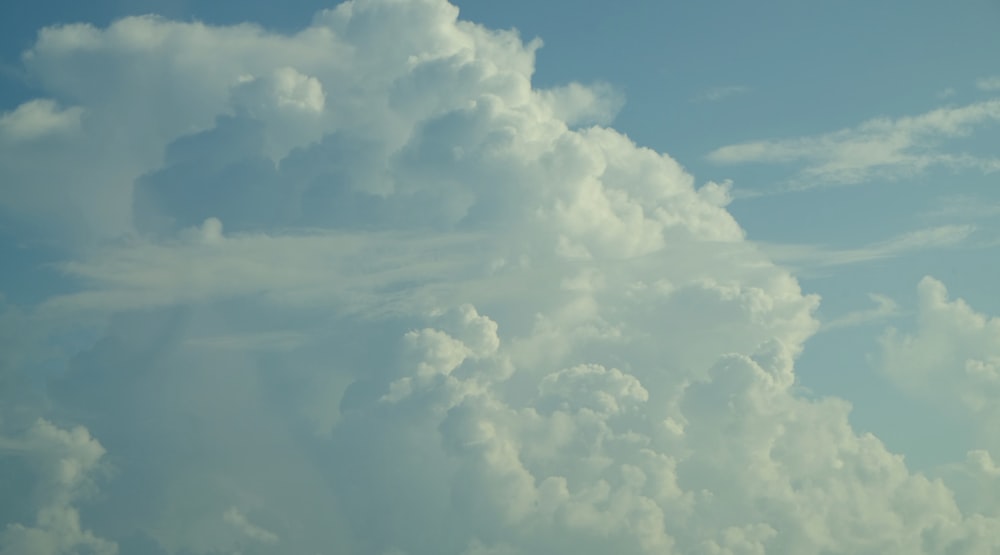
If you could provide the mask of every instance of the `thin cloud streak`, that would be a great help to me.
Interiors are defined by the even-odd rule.
[[[869,297],[875,306],[871,308],[851,312],[827,322],[821,325],[819,332],[823,332],[881,322],[896,316],[900,315],[899,306],[894,300],[884,295],[869,293]]]
[[[849,249],[836,249],[814,245],[801,245],[766,243],[761,243],[762,248],[774,259],[802,270],[813,268],[826,268],[866,262],[899,256],[909,253],[928,249],[954,247],[966,241],[977,229],[971,225],[946,225],[908,232],[864,247]]]
[[[763,140],[724,146],[707,154],[708,161],[728,165],[752,163],[800,165],[794,176],[776,189],[762,193],[777,193],[831,186],[856,184],[876,179],[894,180],[918,175],[933,167],[942,166],[956,170],[977,170],[985,174],[1000,171],[1000,159],[976,156],[971,154],[943,152],[941,147],[947,140],[971,135],[976,128],[1000,121],[1000,98],[958,107],[944,107],[915,116],[871,119],[858,126],[820,135],[781,140]],[[735,196],[756,196],[753,192]]]
[[[749,93],[753,89],[744,85],[729,85],[713,87],[699,94],[694,100],[704,102],[717,102],[731,97]]]

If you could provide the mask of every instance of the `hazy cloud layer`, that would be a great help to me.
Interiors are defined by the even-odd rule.
[[[997,502],[959,493],[996,471],[988,451],[975,451],[941,480],[912,472],[874,436],[852,429],[846,400],[808,397],[798,389],[793,363],[817,328],[818,297],[803,293],[793,275],[750,241],[727,210],[729,186],[697,183],[678,163],[605,127],[623,100],[606,85],[533,89],[534,44],[457,19],[457,8],[438,0],[358,0],[318,14],[309,28],[283,36],[254,26],[214,27],[148,17],[124,19],[104,29],[75,24],[43,30],[23,63],[45,95],[5,113],[0,129],[0,171],[2,216],[25,237],[73,245],[53,268],[70,283],[29,308],[1,305],[0,383],[3,483],[19,502],[2,504],[1,553],[93,553],[622,554],[979,554],[1000,548]],[[941,360],[976,355],[978,376],[989,370],[992,324],[943,298],[943,285],[927,280],[921,286],[930,320],[957,319],[972,339],[942,348]],[[887,242],[864,259],[923,244],[952,244],[972,230],[938,228]],[[906,123],[907,130],[957,131],[975,120],[949,112]],[[904,336],[885,339],[887,372],[914,357]],[[956,402],[986,411],[962,384],[948,390]],[[993,118],[993,103],[969,109]],[[892,122],[871,125],[882,133],[901,127]],[[894,306],[878,297],[880,315]]]

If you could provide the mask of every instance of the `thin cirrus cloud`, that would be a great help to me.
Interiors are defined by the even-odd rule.
[[[744,85],[728,85],[724,86],[719,86],[710,88],[696,96],[696,100],[700,101],[717,102],[732,97],[747,94],[753,90],[749,87]]]
[[[946,195],[933,200],[932,207],[920,215],[925,219],[954,219],[959,218],[969,221],[988,219],[1000,214],[1000,203],[983,197],[979,195],[963,194],[956,195]]]
[[[1000,119],[1000,100],[993,99],[962,106],[940,108],[920,115],[897,118],[879,118],[866,121],[859,126],[821,135],[782,140],[756,141],[720,147],[707,155],[710,161],[722,164],[737,164],[756,163],[798,165],[800,169],[785,185],[776,192],[864,182],[874,178],[895,179],[919,174],[932,167],[939,166],[960,170],[970,169],[990,173],[1000,170],[1000,159],[950,152],[945,147],[948,140],[969,135],[977,128],[992,125]]]
[[[847,400],[800,395],[795,360],[818,329],[818,296],[806,293],[781,257],[752,242],[726,207],[731,199],[727,184],[700,184],[674,160],[593,122],[609,122],[622,99],[605,85],[536,89],[531,81],[538,43],[458,19],[458,9],[442,0],[357,0],[318,13],[306,29],[282,35],[254,25],[214,26],[149,17],[121,19],[106,28],[72,25],[44,29],[23,62],[47,98],[8,112],[29,122],[0,128],[12,148],[0,153],[0,178],[25,185],[0,197],[17,233],[64,239],[67,250],[51,265],[68,283],[25,310],[3,305],[0,382],[19,394],[0,407],[0,443],[7,454],[0,467],[18,497],[3,499],[0,554],[167,553],[525,554],[980,553],[1000,548],[997,506],[960,505],[948,484],[911,469],[877,437],[853,428]],[[965,239],[972,228],[946,227],[910,234],[838,258],[844,264]],[[44,377],[45,399],[26,394]],[[17,340],[28,326],[32,341]]]
[[[761,243],[761,247],[775,259],[796,268],[801,272],[818,269],[847,265],[900,256],[912,252],[919,252],[929,249],[957,247],[966,243],[976,230],[974,225],[943,225],[904,233],[863,247],[840,249],[811,245],[794,245],[767,243]]]
[[[876,305],[872,308],[854,311],[848,313],[824,323],[820,331],[827,331],[864,325],[880,322],[898,315],[900,312],[898,304],[892,299],[884,295],[876,294],[869,294],[870,300]]]

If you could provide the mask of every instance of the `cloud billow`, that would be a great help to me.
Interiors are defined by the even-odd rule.
[[[31,313],[53,343],[68,329],[94,338],[64,360],[68,371],[47,383],[48,421],[4,431],[0,448],[45,461],[32,476],[40,497],[73,519],[30,528],[52,554],[83,546],[108,554],[131,545],[173,553],[543,554],[980,553],[1000,546],[998,517],[960,508],[944,483],[912,472],[873,435],[857,433],[848,422],[849,404],[837,398],[807,398],[798,393],[793,363],[819,325],[813,314],[820,301],[750,241],[727,209],[728,187],[696,181],[671,157],[638,146],[611,128],[582,124],[608,121],[621,99],[605,85],[539,90],[530,85],[537,43],[457,19],[457,9],[442,0],[357,0],[317,14],[309,28],[283,36],[254,26],[217,27],[152,18],[128,18],[101,29],[80,25],[45,29],[23,61],[53,103],[19,108],[0,138],[37,158],[49,151],[59,167],[18,166],[0,154],[0,172],[89,199],[70,210],[26,189],[0,198],[4,211],[29,215],[21,232],[73,238],[74,250],[59,267],[79,288],[52,294]],[[68,466],[100,496],[52,494],[51,483]],[[29,528],[13,521],[0,536],[0,553],[16,553]],[[0,378],[30,371],[33,355],[21,367],[0,366]],[[99,154],[87,145],[111,140]],[[61,441],[82,450],[48,448]]]

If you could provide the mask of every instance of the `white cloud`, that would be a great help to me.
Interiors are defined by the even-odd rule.
[[[863,247],[850,249],[835,249],[826,247],[809,245],[787,245],[768,243],[761,243],[762,249],[776,260],[794,267],[802,271],[859,263],[900,256],[909,253],[931,249],[953,247],[965,243],[977,229],[973,225],[944,225],[907,232]]]
[[[0,140],[13,142],[18,141],[28,141],[50,135],[67,134],[79,131],[82,109],[78,107],[74,108],[61,109],[55,102],[49,99],[35,99],[27,102],[17,107],[14,111],[5,113],[0,118]]]
[[[994,76],[992,77],[985,77],[978,80],[976,84],[977,88],[984,91],[996,91],[1000,90],[1000,76]]]
[[[265,144],[260,147],[275,163],[283,158],[295,147],[317,141],[322,137],[326,95],[322,85],[315,77],[303,74],[291,67],[280,67],[263,76],[248,74],[239,77],[232,90],[232,102],[236,113],[262,121],[269,131]]]
[[[908,232],[878,245],[874,250],[887,255],[891,253],[927,248],[950,246],[963,242],[975,231],[975,227],[970,225],[947,225]]]
[[[861,183],[875,178],[892,179],[919,174],[933,166],[943,166],[955,169],[972,169],[987,173],[1000,170],[1000,160],[963,153],[949,153],[942,147],[945,140],[971,135],[976,128],[995,123],[1000,117],[1000,100],[993,99],[963,106],[941,108],[915,116],[908,116],[895,119],[879,118],[866,121],[859,126],[821,135],[781,140],[755,141],[721,147],[708,154],[708,160],[725,164],[758,163],[801,164],[801,168],[785,188],[795,190],[830,185]]]
[[[869,298],[875,303],[875,307],[868,309],[850,312],[825,323],[821,329],[823,331],[868,324],[881,321],[899,314],[899,309],[897,303],[892,299],[883,295],[873,294],[869,294]]]
[[[950,195],[933,199],[933,207],[921,215],[926,218],[970,221],[987,219],[1000,214],[1000,201],[991,200],[982,195],[960,195]]]
[[[316,232],[299,235],[245,235],[225,236],[207,220],[202,237],[184,232],[186,239],[161,243],[139,241],[125,246],[95,251],[86,259],[62,265],[67,274],[93,284],[78,292],[49,299],[43,310],[106,310],[169,306],[178,303],[194,303],[229,298],[257,298],[297,306],[334,305],[353,311],[363,310],[418,311],[431,309],[417,293],[422,290],[432,293],[439,289],[441,275],[455,280],[486,276],[487,264],[470,256],[472,250],[483,245],[480,235],[410,237],[395,233],[372,234]]]
[[[995,501],[1000,492],[1000,468],[988,450],[979,449],[968,452],[964,461],[946,465],[938,471],[955,493],[956,498],[962,506],[991,517],[1000,517],[1000,510]]]
[[[148,18],[124,19],[105,29],[74,25],[44,30],[25,61],[47,94],[74,100],[88,116],[81,143],[48,144],[15,168],[28,185],[73,174],[84,193],[98,200],[74,208],[94,218],[117,214],[116,224],[77,245],[59,267],[74,286],[39,303],[31,317],[74,323],[98,337],[64,358],[65,374],[48,382],[48,401],[61,418],[84,422],[120,470],[102,487],[102,503],[87,507],[97,537],[135,537],[168,553],[543,553],[897,553],[987,552],[1000,544],[996,517],[958,506],[943,483],[913,473],[875,437],[854,431],[843,400],[797,396],[794,359],[817,328],[817,296],[804,294],[793,275],[750,241],[727,210],[728,184],[697,185],[678,163],[602,127],[580,128],[581,119],[604,120],[614,111],[607,91],[574,85],[543,92],[530,87],[537,44],[457,20],[457,8],[439,0],[358,0],[321,13],[300,33],[279,36],[253,26],[213,27]],[[849,261],[962,240],[971,229],[943,228],[897,238]],[[50,196],[6,198],[7,210],[34,207],[40,234],[70,217]],[[86,149],[120,133],[120,148]],[[97,441],[81,434],[91,458]],[[50,187],[58,193],[71,181],[56,179]]]
[[[61,429],[44,420],[38,420],[21,438],[0,438],[0,454],[28,459],[31,468],[39,475],[35,487],[36,510],[34,524],[29,526],[18,523],[10,523],[0,533],[0,555],[54,555],[78,553],[82,550],[97,555],[117,555],[117,544],[98,537],[81,525],[79,512],[73,503],[88,491],[94,473],[99,470],[105,451],[99,443],[93,439],[85,428],[79,427],[69,430]]]
[[[943,283],[926,276],[918,285],[919,307],[916,329],[910,333],[890,329],[882,339],[881,369],[903,391],[931,405],[942,408],[963,418],[988,437],[994,448],[1000,446],[994,431],[1000,415],[995,401],[1000,394],[1000,320],[976,312],[962,299],[951,300]]]
[[[566,86],[548,89],[539,92],[542,99],[549,105],[554,117],[563,121],[568,125],[594,124],[609,125],[625,102],[624,95],[607,84],[600,84],[589,86],[583,86],[577,83],[572,83]]]
[[[231,507],[222,515],[225,521],[239,530],[244,535],[253,540],[264,543],[273,543],[277,542],[279,538],[273,533],[252,524],[242,512],[235,507]]]

